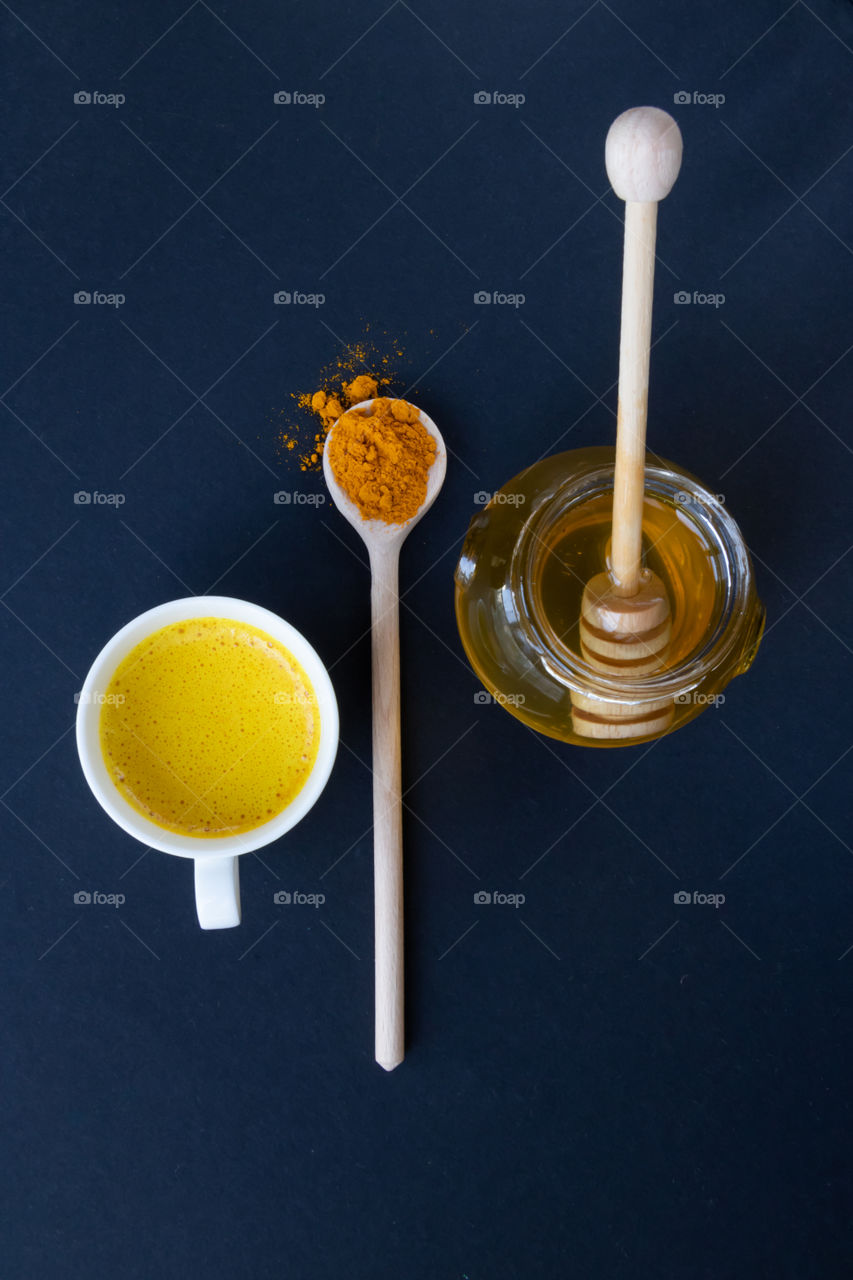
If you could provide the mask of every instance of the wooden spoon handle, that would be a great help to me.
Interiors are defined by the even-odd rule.
[[[399,547],[371,550],[371,570],[373,769],[375,942],[375,1059],[385,1070],[393,1070],[404,1058],[404,959],[402,834],[398,565]]]

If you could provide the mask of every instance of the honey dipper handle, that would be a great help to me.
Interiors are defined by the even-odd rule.
[[[681,163],[682,143],[678,126],[668,114],[656,108],[642,107],[624,112],[609,129],[605,150],[607,172],[616,194],[626,201],[617,428],[611,561],[615,592],[626,597],[636,594],[640,584],[645,453],[657,213],[657,203],[667,195],[677,177]]]
[[[629,597],[637,593],[640,581],[646,433],[657,204],[628,202],[625,209],[625,230],[616,449],[611,557],[611,569],[618,592]]]
[[[392,1071],[404,1058],[404,967],[400,688],[398,577],[399,543],[371,547],[372,691],[373,757],[375,964],[375,1059],[385,1070]]]

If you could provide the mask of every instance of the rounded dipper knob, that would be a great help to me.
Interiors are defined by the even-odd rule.
[[[625,111],[612,124],[607,135],[605,149],[605,163],[608,176],[615,193],[625,202],[656,203],[667,196],[679,173],[682,156],[682,137],[676,121],[665,111],[654,107],[637,107]]]

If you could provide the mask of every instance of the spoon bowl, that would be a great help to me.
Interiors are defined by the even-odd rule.
[[[370,550],[371,543],[383,547],[395,542],[399,548],[407,535],[433,504],[443,484],[446,473],[447,454],[443,439],[436,425],[424,411],[418,409],[420,422],[436,442],[436,455],[428,474],[426,497],[415,515],[402,524],[393,524],[380,520],[370,520],[363,518],[357,506],[348,496],[338,482],[331,467],[328,447],[337,424],[332,427],[326,439],[323,455],[323,471],[326,484],[333,501],[340,512],[357,531]],[[372,409],[375,400],[369,399],[353,405],[347,412],[361,412]]]

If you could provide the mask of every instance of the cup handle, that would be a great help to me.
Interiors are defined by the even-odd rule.
[[[235,927],[241,923],[241,915],[238,856],[222,856],[210,858],[195,858],[195,890],[197,914],[201,928],[206,930]]]

